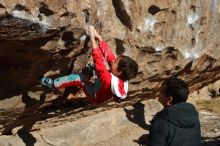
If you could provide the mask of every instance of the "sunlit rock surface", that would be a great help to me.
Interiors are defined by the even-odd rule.
[[[131,1],[123,0],[85,0],[81,1],[73,0],[33,0],[29,1],[25,0],[0,0],[0,66],[1,70],[0,77],[0,128],[3,133],[8,134],[16,133],[16,131],[39,131],[45,127],[52,127],[56,126],[56,120],[47,123],[48,120],[69,111],[79,111],[77,115],[80,117],[81,109],[88,108],[86,102],[82,99],[84,95],[79,92],[76,88],[65,90],[62,96],[58,93],[53,93],[43,88],[39,85],[38,78],[43,75],[54,78],[68,74],[72,72],[80,72],[87,62],[91,61],[91,52],[90,45],[87,40],[88,25],[94,25],[98,31],[109,44],[116,55],[124,54],[129,56],[136,60],[139,66],[139,73],[137,77],[130,81],[129,91],[129,96],[127,100],[118,105],[111,103],[100,105],[108,110],[115,107],[124,107],[133,103],[157,97],[158,87],[163,80],[171,76],[177,76],[188,81],[192,92],[207,89],[206,94],[209,89],[204,87],[213,85],[220,77],[220,40],[220,2],[217,0],[197,0],[193,1],[175,0],[165,0],[161,1],[153,0],[135,0]],[[66,102],[65,98],[70,96],[76,96],[78,101],[70,102]],[[30,120],[30,118],[33,114],[37,116]],[[89,117],[89,112],[83,114]],[[98,139],[97,143],[103,144]],[[30,123],[25,126],[22,127],[25,123]],[[216,87],[216,92],[219,88],[220,87]],[[56,114],[48,114],[51,112]]]

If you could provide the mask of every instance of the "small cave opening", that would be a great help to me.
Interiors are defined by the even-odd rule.
[[[148,12],[152,15],[154,15],[160,11],[162,10],[158,7],[159,6],[153,5],[148,8]]]
[[[44,3],[42,2],[40,3],[41,7],[39,8],[39,12],[45,15],[45,16],[49,16],[54,14],[55,12],[49,9],[47,5]]]
[[[23,11],[23,10],[27,12],[31,11],[30,10],[24,6],[20,4],[17,4],[14,9],[14,10]]]
[[[66,49],[67,48],[73,47],[74,44],[72,43],[77,43],[77,39],[74,38],[74,35],[72,31],[67,31],[63,33],[62,37],[62,41],[64,41]]]
[[[112,0],[112,3],[114,7],[116,14],[116,15],[123,25],[130,29],[131,31],[133,28],[133,24],[131,19],[129,15],[125,9],[125,7],[122,0]]]
[[[5,8],[5,6],[3,6],[0,2],[0,8]]]
[[[84,17],[85,21],[85,23],[88,23],[90,19],[89,20],[90,16],[90,13],[88,9],[84,9],[83,11],[85,19]]]
[[[191,46],[194,47],[196,46],[196,42],[195,38],[192,38],[191,41]]]
[[[147,53],[151,54],[156,53],[155,48],[151,46],[144,46],[146,47],[141,47],[140,50],[141,53]]]
[[[40,7],[39,11],[41,12],[39,13],[43,13],[45,16],[49,16],[54,14],[54,12],[53,11],[49,9],[44,7]]]
[[[172,46],[168,46],[170,47],[167,47],[164,49],[165,53],[169,53],[167,54],[174,52],[175,50],[176,49]]]
[[[125,51],[125,47],[123,45],[124,41],[119,39],[115,38],[116,46],[116,54],[119,55],[123,55]]]

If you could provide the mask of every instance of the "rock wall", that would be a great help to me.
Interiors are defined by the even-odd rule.
[[[220,3],[216,0],[206,1],[198,0],[190,1],[170,0],[158,1],[154,0],[150,1],[138,0],[131,1],[119,0],[86,0],[81,2],[74,0],[64,0],[54,1],[46,0],[42,1],[36,0],[31,1],[21,0],[10,0],[12,1],[0,0],[1,7],[0,11],[2,15],[1,22],[1,45],[3,46],[1,50],[1,60],[7,62],[0,67],[4,70],[1,79],[3,81],[1,87],[2,91],[1,98],[6,97],[11,87],[19,88],[12,82],[17,79],[20,88],[26,89],[29,85],[37,84],[34,78],[43,74],[54,75],[61,75],[69,73],[72,69],[80,72],[81,66],[85,65],[87,59],[79,65],[79,61],[75,64],[75,59],[78,53],[73,52],[82,46],[83,35],[86,34],[88,25],[94,25],[108,42],[117,55],[122,54],[128,55],[135,59],[139,63],[141,81],[146,80],[156,75],[169,72],[173,73],[183,68],[187,63],[200,57],[205,53],[217,60],[220,54],[218,50],[219,46],[219,32],[219,7]],[[174,54],[170,55],[170,50],[175,50]],[[44,41],[33,41],[44,38]],[[14,16],[8,18],[5,14]],[[7,82],[9,82],[8,86],[4,87]],[[151,86],[146,83],[147,86]]]
[[[16,114],[8,115],[8,113],[20,113],[18,109],[30,107],[36,110],[45,101],[57,98],[57,96],[39,86],[38,77],[42,75],[50,76],[53,78],[73,72],[80,72],[87,62],[91,60],[91,51],[86,37],[88,25],[94,25],[98,31],[109,44],[116,55],[124,54],[129,56],[136,60],[139,66],[139,73],[137,77],[130,81],[130,88],[128,103],[150,98],[155,98],[157,95],[159,83],[168,77],[173,76],[178,76],[188,81],[190,86],[191,91],[196,91],[220,79],[220,50],[220,24],[220,2],[217,0],[194,0],[190,1],[178,0],[104,0],[33,0],[29,1],[25,0],[0,0],[0,63],[1,72],[0,81],[0,101],[3,118],[0,125],[4,125],[8,121],[16,118]]]

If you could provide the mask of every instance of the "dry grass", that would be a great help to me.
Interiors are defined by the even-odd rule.
[[[199,107],[199,109],[204,110],[210,111],[213,112],[220,113],[220,95],[219,97],[211,99],[204,99],[196,102]]]

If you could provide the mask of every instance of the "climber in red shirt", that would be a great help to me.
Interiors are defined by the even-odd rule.
[[[113,98],[116,102],[124,99],[127,97],[128,87],[128,80],[135,78],[138,72],[138,66],[136,62],[132,59],[127,56],[121,55],[116,58],[107,44],[102,38],[96,31],[93,26],[89,26],[89,33],[92,45],[92,55],[94,64],[94,68],[96,76],[95,79],[94,84],[88,84],[88,80],[82,73],[78,74],[72,74],[52,80],[52,79],[48,77],[44,77],[40,79],[41,84],[50,88],[57,88],[55,89],[65,88],[71,86],[80,86],[88,98],[90,102],[95,103],[101,103]],[[104,60],[106,61],[109,66],[109,70],[105,67]],[[96,43],[96,39],[98,40],[99,44]]]

